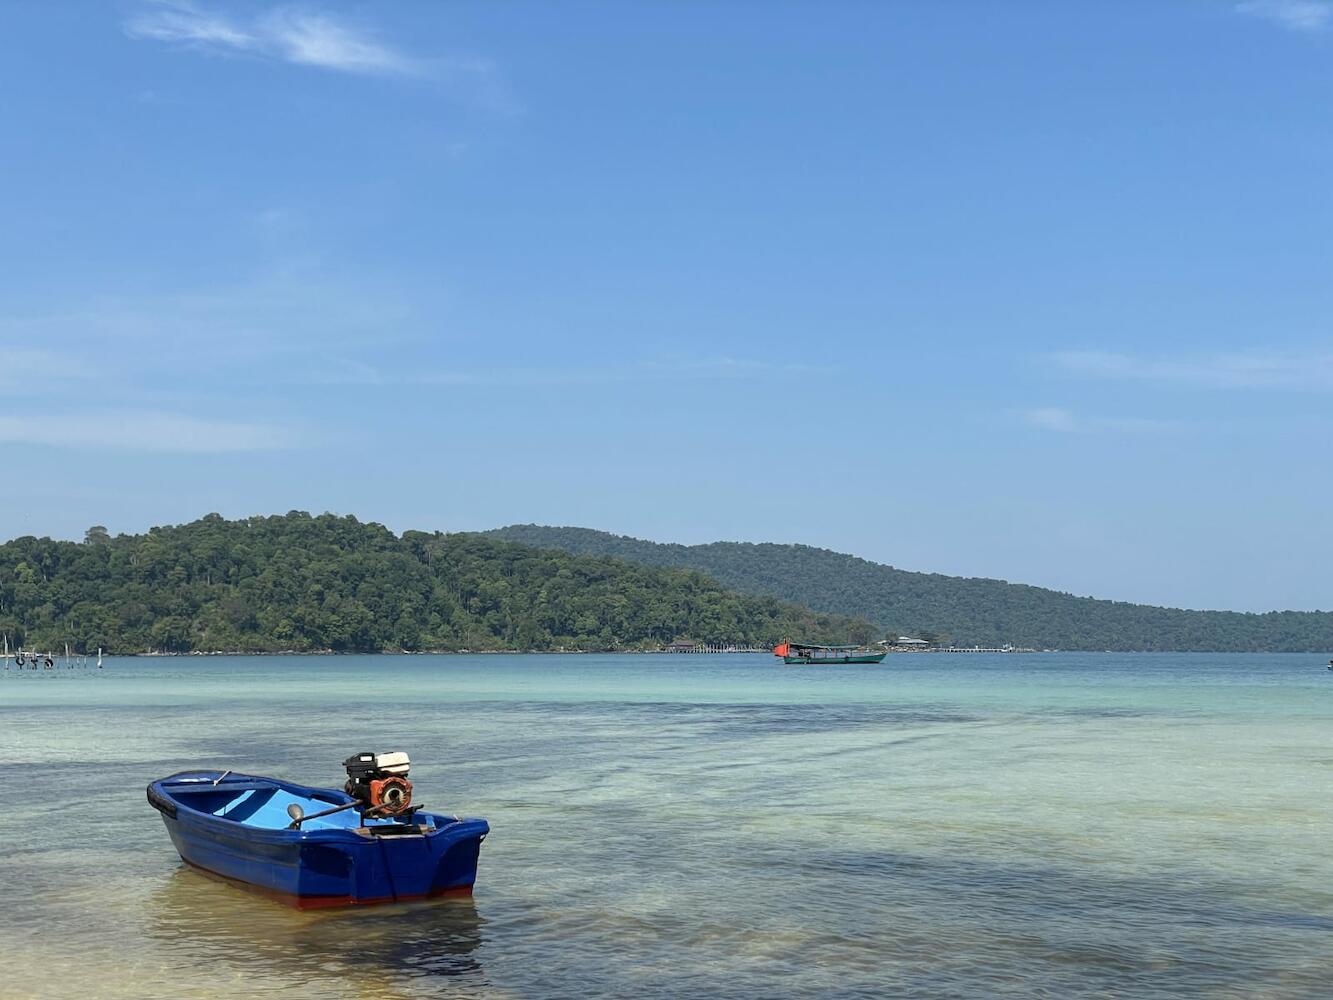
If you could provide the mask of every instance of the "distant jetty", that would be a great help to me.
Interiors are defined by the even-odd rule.
[[[877,644],[891,653],[1033,653],[1051,651],[1010,645],[989,647],[977,646],[936,646],[922,640],[904,641],[904,637],[895,642],[885,642]],[[772,653],[771,647],[749,645],[742,643],[703,643],[686,640],[677,640],[662,648],[660,652],[688,654],[751,653]]]
[[[888,650],[895,653],[1025,653],[1048,652],[1052,651],[1026,647],[1017,647],[1010,645],[995,647],[974,646],[970,647],[948,646],[904,646],[890,645]]]
[[[718,644],[714,643],[698,643],[687,640],[677,640],[662,648],[662,652],[688,654],[723,653],[771,653],[771,647],[749,645],[737,643]]]

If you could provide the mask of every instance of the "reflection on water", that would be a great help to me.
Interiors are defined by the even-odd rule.
[[[149,896],[144,915],[144,931],[170,949],[186,941],[193,956],[208,962],[260,961],[282,969],[291,986],[312,984],[327,977],[387,984],[422,976],[480,976],[481,966],[474,954],[482,943],[484,922],[471,898],[459,896],[411,904],[314,911],[297,910],[182,866],[171,873]]]
[[[332,657],[118,661],[92,683],[0,683],[0,786],[11,791],[0,814],[0,998],[379,1000],[438,997],[735,996],[1229,998],[1296,1000],[1325,996],[1333,944],[1333,865],[1326,847],[1333,805],[1327,793],[1333,681],[1296,657],[971,656],[891,657],[883,666],[792,670],[749,656]],[[494,830],[482,850],[476,895],[393,907],[301,912],[182,867],[143,791],[146,781],[186,767],[228,767],[316,784],[341,784],[340,760],[360,749],[407,749],[417,798],[436,811],[486,815]]]

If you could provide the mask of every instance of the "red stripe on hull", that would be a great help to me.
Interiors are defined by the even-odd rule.
[[[182,861],[188,866],[204,875],[264,896],[300,910],[353,906],[376,905],[418,901],[449,896],[472,896],[473,885],[451,887],[424,894],[357,899],[349,895],[337,896],[315,895],[304,896],[279,891],[219,873],[182,857]]]

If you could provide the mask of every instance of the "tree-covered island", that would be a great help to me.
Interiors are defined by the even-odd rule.
[[[967,578],[908,571],[845,554],[804,545],[721,542],[690,546],[657,543],[585,528],[514,525],[487,533],[490,537],[582,555],[610,556],[643,565],[692,569],[742,593],[771,596],[825,612],[867,618],[889,636],[905,634],[965,645],[996,646],[1006,643],[1039,649],[1128,651],[1333,652],[1333,611],[1274,611],[1262,613],[1171,608],[1092,598],[993,579]]]
[[[100,526],[89,529],[83,543],[26,536],[0,545],[0,633],[27,649],[92,651],[99,647],[115,653],[159,652],[615,650],[656,649],[683,635],[699,641],[767,645],[792,636],[820,642],[862,642],[878,636],[866,621],[834,614],[819,614],[776,598],[737,594],[695,571],[637,565],[604,556],[575,556],[476,535],[407,531],[399,537],[381,525],[346,517],[294,513],[229,521],[214,513],[189,524],[153,528],[143,535],[111,535]]]

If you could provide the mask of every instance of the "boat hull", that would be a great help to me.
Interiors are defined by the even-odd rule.
[[[879,663],[886,657],[887,652],[878,653],[838,656],[831,656],[809,657],[797,655],[787,655],[783,657],[785,664],[864,664]]]
[[[490,829],[485,820],[457,818],[417,812],[421,827],[379,826],[375,834],[351,829],[298,830],[257,828],[194,809],[171,797],[162,780],[149,786],[149,801],[158,809],[177,853],[186,864],[302,909],[400,902],[457,893],[470,893],[475,882],[480,844]],[[322,794],[330,802],[343,793],[281,783],[282,788]]]

